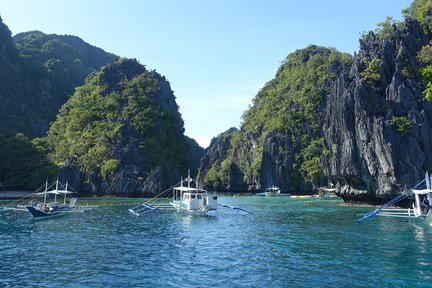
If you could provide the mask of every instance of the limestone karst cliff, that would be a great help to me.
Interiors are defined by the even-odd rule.
[[[319,165],[319,158],[326,149],[321,130],[327,96],[339,74],[343,71],[348,69],[352,59],[350,55],[338,52],[334,49],[311,45],[307,48],[298,50],[288,56],[279,69],[274,79],[268,82],[253,100],[253,106],[243,114],[243,123],[239,131],[231,130],[224,133],[215,139],[207,150],[202,162],[200,177],[204,180],[206,185],[218,190],[257,191],[271,185],[277,185],[285,192],[291,192],[295,193],[311,191],[316,184],[325,181],[322,169]]]
[[[426,171],[432,171],[432,104],[423,97],[421,78],[418,72],[421,68],[417,56],[423,47],[430,43],[431,36],[417,20],[408,17],[401,27],[394,26],[393,35],[386,40],[371,32],[360,39],[360,51],[355,57],[350,71],[339,76],[332,91],[329,95],[324,119],[323,132],[329,152],[328,156],[322,159],[321,163],[326,176],[334,180],[339,188],[339,194],[347,200],[378,202],[389,198],[419,181]],[[365,73],[373,61],[379,62],[376,79],[368,79]]]
[[[193,153],[200,155],[196,148],[197,144],[184,136],[183,121],[168,81],[157,72],[148,70],[136,60],[121,58],[112,64],[106,66],[86,80],[86,84],[77,88],[75,93],[63,107],[50,128],[46,141],[52,158],[62,165],[62,177],[70,179],[70,183],[84,192],[100,195],[141,196],[159,192],[178,182],[181,175],[187,174],[187,169],[195,166]]]
[[[283,191],[296,193],[313,192],[316,187],[332,183],[337,187],[339,195],[347,201],[375,203],[382,203],[420,180],[426,171],[432,171],[432,109],[428,89],[432,77],[428,76],[432,61],[432,52],[430,27],[432,11],[423,9],[421,18],[415,5],[407,10],[404,21],[397,22],[387,19],[376,31],[367,33],[361,37],[359,52],[355,54],[351,62],[345,55],[322,47],[310,46],[290,54],[279,69],[274,79],[267,83],[254,99],[252,107],[245,113],[240,131],[232,131],[228,140],[225,132],[207,148],[201,170],[201,176],[209,185],[219,189],[260,190],[270,185],[279,185]]]

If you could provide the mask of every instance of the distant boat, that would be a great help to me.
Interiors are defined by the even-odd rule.
[[[427,219],[432,220],[432,211],[431,207],[432,201],[432,178],[427,172],[425,175],[425,179],[418,183],[412,188],[406,191],[401,194],[380,207],[366,214],[362,217],[357,220],[358,224],[359,223],[369,218],[376,216],[396,217],[403,218],[412,218]],[[393,205],[411,196],[412,202],[411,207],[407,208],[392,208]]]
[[[330,187],[320,187],[316,190],[318,190],[318,195],[321,197],[330,198],[337,197],[336,193],[335,195],[336,189],[335,187],[334,189],[334,184],[332,183],[330,183]]]
[[[45,184],[44,191],[40,192],[37,191],[31,194],[31,199],[25,204],[18,203],[14,206],[3,207],[4,210],[8,210],[29,211],[33,217],[38,219],[51,217],[69,213],[80,213],[97,208],[98,206],[76,206],[77,198],[72,196],[78,192],[71,191],[68,183],[62,184],[58,179],[53,183],[48,185],[48,180]],[[43,200],[39,200],[42,196]]]
[[[276,186],[272,186],[265,189],[264,192],[262,192],[255,194],[258,196],[266,196],[270,197],[283,196],[290,196],[290,193],[281,193],[280,188]]]
[[[276,187],[277,186],[274,186],[266,188],[265,192],[264,190],[265,196],[275,197],[273,196],[279,196],[280,194],[280,188]]]

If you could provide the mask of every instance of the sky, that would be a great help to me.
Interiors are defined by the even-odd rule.
[[[0,0],[0,15],[13,34],[34,30],[38,30],[48,34],[74,35],[95,46],[122,57],[135,58],[149,69],[155,70],[166,77],[170,83],[185,124],[185,134],[193,138],[205,149],[212,138],[232,127],[240,128],[242,114],[247,110],[253,99],[262,87],[275,76],[277,69],[288,54],[312,44],[335,48],[340,51],[352,54],[359,49],[358,39],[365,32],[376,29],[376,24],[382,22],[389,16],[398,20],[402,19],[401,10],[409,6],[412,0],[311,0],[307,1],[291,0],[82,0],[67,1],[61,0]]]

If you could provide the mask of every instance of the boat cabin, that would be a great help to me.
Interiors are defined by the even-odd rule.
[[[173,189],[173,198],[172,203],[175,208],[183,210],[194,211],[202,211],[217,210],[217,195],[209,195],[207,191],[202,189],[195,188],[189,187],[177,187]]]
[[[265,191],[266,192],[264,192],[266,196],[278,196],[280,193],[280,188],[273,186],[272,187],[268,187]]]

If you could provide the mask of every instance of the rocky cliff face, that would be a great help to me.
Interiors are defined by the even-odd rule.
[[[298,50],[288,56],[278,71],[274,79],[268,82],[253,100],[254,104],[244,115],[242,128],[238,131],[232,130],[224,133],[215,139],[207,150],[202,162],[200,174],[206,185],[217,190],[258,191],[273,185],[279,186],[283,192],[301,193],[311,191],[314,185],[318,185],[323,179],[318,160],[324,149],[324,139],[320,133],[319,125],[325,105],[325,98],[340,71],[347,69],[352,61],[350,55],[344,54],[328,48],[312,45],[306,48]]]
[[[281,66],[274,80],[270,81],[258,94],[254,101],[254,105],[247,113],[241,130],[234,133],[229,142],[213,141],[203,158],[201,171],[209,176],[207,182],[223,189],[258,190],[270,185],[278,185],[285,191],[296,193],[311,192],[317,187],[333,183],[338,189],[338,195],[348,201],[378,204],[386,201],[420,181],[426,171],[432,171],[432,104],[423,96],[424,86],[420,73],[422,66],[418,57],[420,51],[431,42],[431,34],[428,28],[408,16],[402,24],[386,26],[386,31],[371,32],[361,37],[359,50],[348,69],[338,61],[328,66],[312,66],[326,61],[326,50],[308,48],[287,57],[287,62]],[[313,86],[307,86],[310,77],[307,72],[311,64],[315,73],[323,71],[336,76],[323,83],[312,81]],[[319,106],[311,107],[305,102],[297,99],[308,99],[309,103],[318,102]],[[317,116],[316,121],[304,112],[309,109]],[[302,76],[296,78],[297,67],[302,67]],[[314,97],[313,88],[317,89],[319,97]],[[339,67],[333,71],[322,67]],[[319,52],[320,58],[312,59]],[[296,85],[289,84],[294,78]]]
[[[47,140],[52,150],[52,157],[63,163],[62,176],[69,179],[70,183],[83,192],[99,195],[142,196],[149,196],[162,191],[179,181],[181,175],[186,175],[188,168],[197,167],[196,158],[201,156],[202,149],[193,141],[184,136],[183,122],[173,93],[167,80],[155,71],[149,71],[134,59],[121,58],[111,65],[107,65],[87,80],[85,85],[76,89],[75,93],[63,107],[49,131]]]
[[[331,155],[322,159],[325,175],[334,180],[339,188],[339,195],[349,201],[363,201],[371,203],[380,203],[420,181],[426,171],[432,171],[432,121],[432,104],[423,98],[420,78],[418,74],[419,64],[416,57],[421,48],[430,42],[430,33],[425,32],[420,24],[415,20],[408,18],[402,29],[394,27],[395,31],[393,39],[381,40],[372,32],[360,41],[360,53],[356,55],[350,72],[341,74],[328,98],[322,131]],[[374,83],[363,80],[365,74],[362,74],[373,59],[379,59],[381,63],[379,70],[379,79]],[[399,129],[395,119],[408,119],[412,126],[404,130]]]
[[[231,157],[233,147],[232,143],[233,137],[237,136],[239,132],[238,129],[233,127],[212,139],[210,145],[205,151],[201,159],[201,162],[199,176],[199,181],[205,183],[205,185],[214,190],[223,191],[246,191],[248,186],[244,180],[244,176],[238,167],[234,165],[230,165],[227,167],[223,167],[224,170],[228,169],[228,171],[224,171],[225,175],[224,176],[220,173],[223,165],[222,162]]]
[[[20,132],[31,138],[44,136],[49,127],[50,122],[54,120],[60,108],[74,91],[75,87],[83,84],[86,77],[103,66],[114,61],[117,57],[85,42],[79,38],[74,36],[47,35],[38,31],[27,32],[16,35],[12,38],[9,30],[0,17],[0,47],[1,51],[0,62],[0,79],[2,84],[0,88],[0,110],[2,116],[0,120],[0,134],[10,136]]]

